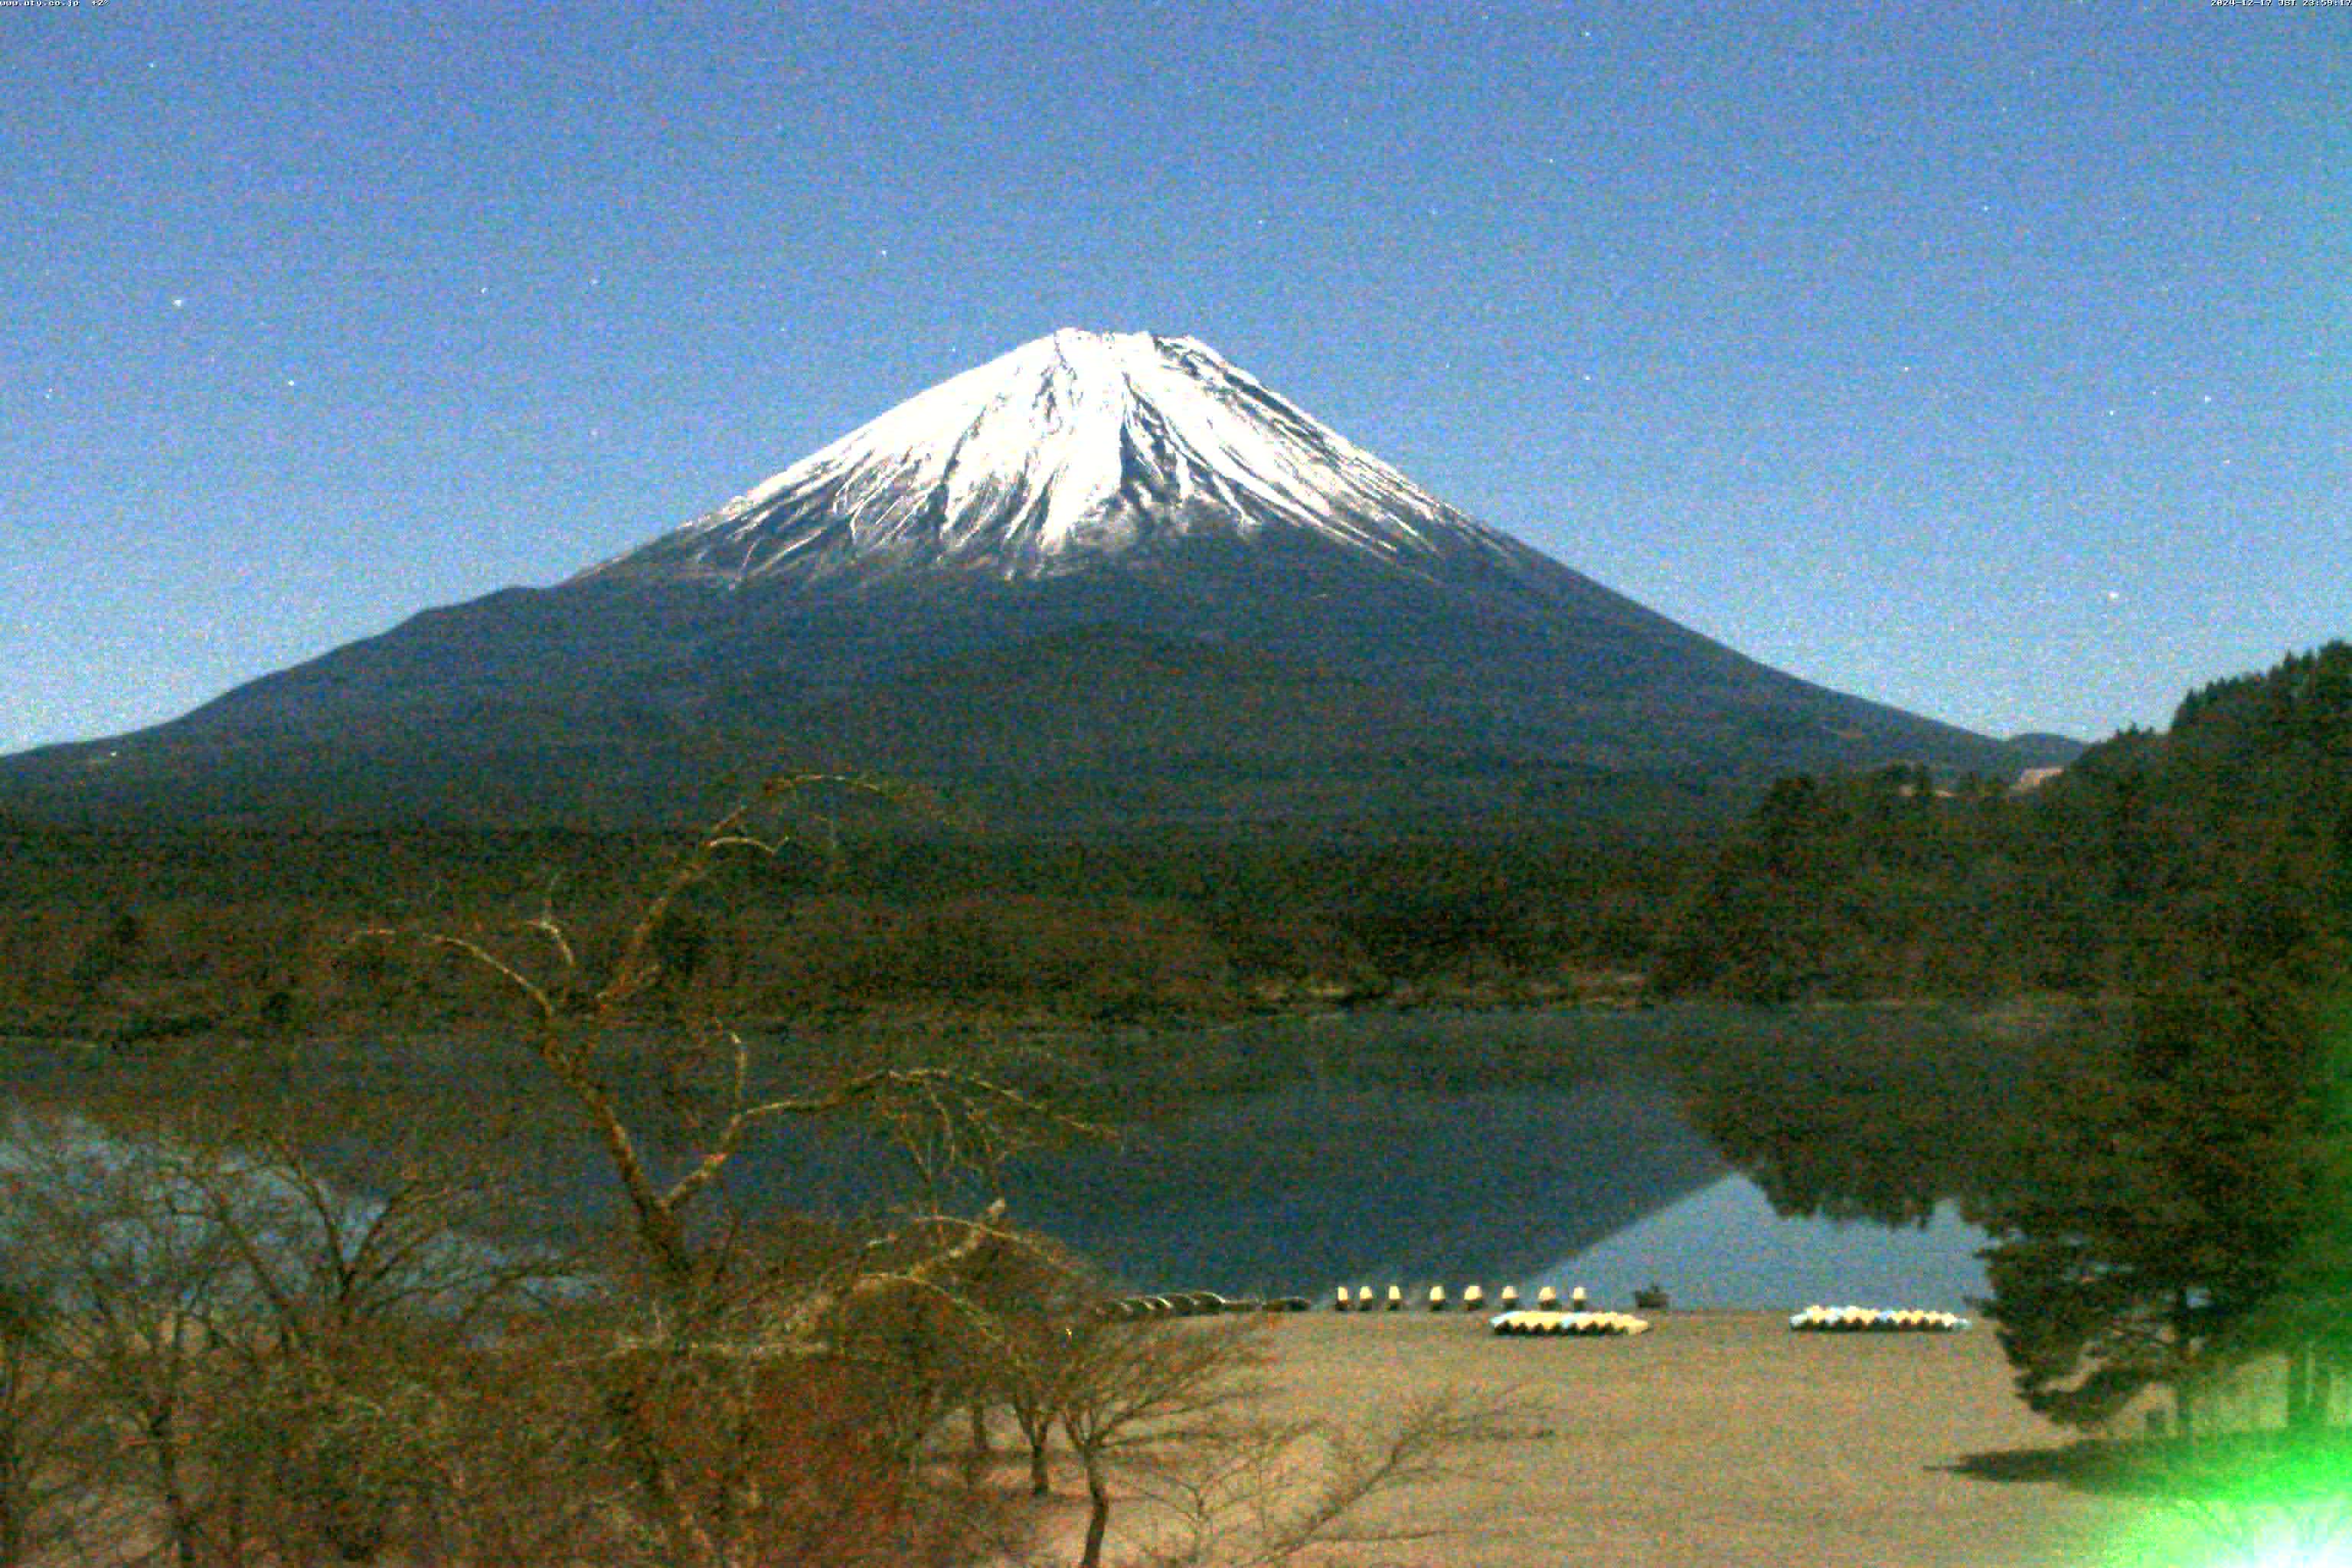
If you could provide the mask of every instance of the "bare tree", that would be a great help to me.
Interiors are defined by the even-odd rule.
[[[902,1118],[927,1103],[968,1147],[994,1151],[1021,1127],[1072,1129],[1074,1121],[1005,1083],[958,1067],[900,1065],[834,1072],[829,1081],[793,1093],[762,1093],[747,1039],[732,1023],[677,996],[650,1010],[668,967],[664,953],[671,917],[682,900],[733,855],[772,858],[804,837],[781,828],[761,836],[761,819],[798,795],[826,785],[887,797],[904,793],[898,785],[858,775],[794,773],[769,781],[753,799],[713,824],[675,866],[630,925],[616,955],[600,974],[592,973],[571,932],[549,911],[524,924],[537,952],[500,952],[487,940],[444,932],[423,932],[421,941],[460,955],[522,1003],[530,1047],[576,1109],[583,1124],[601,1148],[631,1213],[630,1234],[654,1277],[689,1300],[706,1269],[688,1224],[691,1211],[712,1191],[751,1134],[772,1123],[813,1121],[870,1106],[890,1107]],[[693,1145],[666,1171],[657,1169],[617,1088],[612,1048],[632,1025],[651,1022],[661,1029],[660,1063]],[[361,937],[394,941],[408,933],[376,927]],[[830,1301],[811,1301],[802,1320],[813,1324]]]
[[[1085,1476],[1090,1508],[1080,1568],[1098,1568],[1113,1506],[1113,1480],[1120,1474],[1148,1477],[1171,1473],[1181,1457],[1218,1446],[1239,1431],[1241,1415],[1262,1390],[1253,1374],[1262,1361],[1260,1325],[1244,1318],[1213,1322],[1129,1321],[1096,1317],[1070,1326],[1065,1337],[1056,1407],[1062,1431]]]
[[[206,1562],[211,1540],[211,1490],[201,1457],[202,1415],[220,1384],[211,1327],[235,1291],[235,1257],[172,1170],[166,1152],[144,1142],[115,1140],[77,1119],[26,1111],[14,1123],[6,1160],[13,1176],[12,1231],[20,1249],[65,1308],[54,1320],[50,1344],[92,1416],[94,1441],[78,1457],[77,1481],[92,1493],[151,1507],[172,1559],[183,1568]]]
[[[1089,1313],[1054,1338],[1048,1357],[1062,1430],[1085,1475],[1090,1502],[1081,1568],[1098,1568],[1107,1539],[1118,1485],[1154,1507],[1152,1526],[1139,1560],[1165,1568],[1275,1568],[1322,1545],[1423,1541],[1438,1531],[1382,1506],[1458,1470],[1469,1447],[1508,1426],[1513,1404],[1445,1392],[1414,1399],[1364,1426],[1270,1418],[1262,1371],[1269,1357],[1265,1322],[1133,1321]]]
[[[79,1435],[82,1404],[65,1378],[67,1364],[58,1349],[59,1307],[49,1283],[26,1268],[4,1237],[0,1239],[0,1568],[24,1568],[44,1546],[65,1534],[70,1523],[68,1506],[73,1494],[65,1474],[66,1451]],[[16,1184],[13,1173],[0,1172],[0,1194]]]
[[[1363,1427],[1349,1427],[1324,1421],[1247,1422],[1188,1455],[1189,1462],[1158,1471],[1156,1498],[1180,1522],[1148,1558],[1156,1568],[1277,1568],[1320,1546],[1423,1542],[1444,1532],[1425,1521],[1383,1510],[1419,1489],[1461,1473],[1468,1449],[1508,1426],[1510,1403],[1479,1403],[1459,1394],[1442,1391],[1412,1399]]]
[[[1067,1394],[1086,1368],[1107,1293],[1092,1268],[1046,1237],[1024,1235],[1008,1238],[974,1258],[961,1287],[964,1332],[958,1348],[967,1363],[961,1387],[979,1426],[991,1407],[1002,1407],[1010,1415],[1027,1448],[1027,1483],[1031,1496],[1045,1496],[1052,1489],[1049,1447]]]
[[[490,1313],[521,1308],[559,1264],[518,1246],[501,1228],[517,1199],[495,1167],[410,1103],[388,1104],[323,1084],[274,1102],[243,1077],[244,1062],[225,1049],[178,1078],[168,1062],[85,1097],[77,1112],[20,1110],[0,1155],[11,1194],[4,1237],[26,1273],[42,1280],[51,1309],[40,1346],[89,1419],[70,1475],[78,1496],[106,1506],[111,1540],[159,1536],[177,1563],[363,1562],[416,1540],[448,1507],[446,1449],[459,1406],[477,1396],[462,1363],[476,1329]]]
[[[240,1372],[214,1413],[214,1470],[243,1480],[249,1528],[266,1533],[278,1561],[297,1561],[322,1546],[343,1563],[370,1563],[399,1543],[425,1540],[463,1499],[449,1494],[447,1448],[461,1407],[481,1396],[467,1381],[476,1328],[510,1312],[530,1310],[566,1268],[509,1233],[516,1188],[470,1150],[439,1151],[403,1126],[377,1131],[373,1190],[355,1194],[330,1177],[317,1143],[331,1129],[314,1120],[299,1135],[280,1116],[228,1129],[235,1141],[181,1167],[206,1223],[232,1252],[237,1268],[239,1331],[215,1323],[215,1338]]]
[[[888,1228],[821,1259],[782,1257],[719,1201],[730,1168],[754,1136],[773,1128],[863,1113],[881,1114],[921,1157],[992,1163],[1013,1142],[1088,1129],[1018,1087],[962,1064],[830,1062],[800,1084],[779,1085],[773,1063],[759,1061],[743,1031],[688,983],[676,921],[688,897],[734,860],[766,861],[811,838],[793,833],[779,814],[801,796],[827,788],[883,799],[904,792],[866,776],[803,773],[771,780],[752,800],[709,826],[675,864],[603,963],[548,910],[507,939],[427,931],[409,938],[462,960],[519,1003],[530,1048],[593,1142],[624,1202],[624,1255],[605,1275],[614,1320],[589,1357],[614,1463],[668,1563],[731,1568],[756,1552],[761,1530],[777,1520],[775,1467],[762,1453],[759,1410],[795,1377],[790,1364],[876,1347],[877,1325],[896,1325],[901,1351],[927,1342],[902,1331],[937,1313],[976,1258],[1005,1238],[1001,1201],[974,1217],[940,1212],[937,1183]],[[909,1403],[878,1413],[901,1458],[941,1410],[949,1362],[916,1365],[901,1355],[891,1388]],[[667,1148],[646,1135],[657,1121],[669,1131]],[[376,929],[365,938],[398,941],[404,933]],[[652,1084],[652,1103],[625,1086]]]

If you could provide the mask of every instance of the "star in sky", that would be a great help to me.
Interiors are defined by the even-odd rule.
[[[555,7],[290,7],[271,29],[224,28],[201,7],[107,5],[104,26],[10,29],[17,113],[47,128],[38,157],[0,166],[8,209],[54,214],[0,322],[0,562],[38,582],[52,619],[36,635],[0,616],[0,751],[163,721],[230,687],[441,605],[563,576],[652,537],[926,387],[1057,327],[1145,327],[1198,336],[1444,498],[1664,615],[1804,678],[1992,732],[2161,722],[2183,689],[2352,630],[2348,325],[2341,310],[2348,12],[2141,6],[1822,7],[1753,0],[1612,25],[1532,0],[1469,6],[1160,6],[931,7],[925,26],[831,28],[808,5],[656,9],[625,0]],[[2141,535],[2231,570],[2137,582],[2126,601],[2166,637],[2126,647],[2101,595]],[[365,564],[326,592],[290,574],[303,552]],[[772,136],[679,104],[755,105]],[[215,621],[268,633],[206,640]]]

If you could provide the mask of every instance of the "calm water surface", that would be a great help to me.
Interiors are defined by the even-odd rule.
[[[1528,1060],[1555,1047],[1599,1076],[1564,1088],[1425,1085],[1408,1070],[1369,1084],[1341,1077],[1206,1105],[1171,1125],[1142,1129],[1117,1152],[1092,1152],[1015,1179],[1015,1210],[1077,1244],[1137,1289],[1209,1288],[1232,1293],[1302,1294],[1322,1303],[1337,1284],[1402,1285],[1418,1297],[1429,1284],[1585,1287],[1596,1301],[1626,1306],[1636,1288],[1656,1281],[1682,1306],[1793,1310],[1811,1302],[1966,1309],[1987,1287],[1976,1251],[1990,1240],[1943,1205],[1923,1228],[1778,1217],[1765,1195],[1687,1121],[1659,1047],[1679,1029],[1754,1026],[1706,1009],[1661,1009],[1648,1014],[1519,1014],[1272,1021],[1261,1026],[1283,1052],[1313,1049],[1314,1030],[1372,1038],[1437,1030],[1409,1060]]]
[[[1791,1309],[1813,1302],[1962,1309],[1986,1287],[1975,1252],[1987,1239],[1942,1208],[1924,1229],[1784,1218],[1686,1119],[1657,1052],[1677,1029],[1717,1026],[1705,1011],[1663,1009],[1642,1015],[1525,1014],[1277,1019],[1217,1031],[1216,1051],[1335,1065],[1265,1091],[1207,1099],[1182,1116],[1132,1130],[1115,1148],[1087,1148],[1009,1173],[1013,1217],[1076,1245],[1129,1288],[1328,1298],[1335,1284],[1402,1285],[1418,1296],[1431,1284],[1585,1287],[1599,1303],[1627,1305],[1635,1288],[1656,1281],[1679,1306]],[[890,1183],[890,1156],[872,1137],[842,1133],[750,1150],[730,1184],[746,1199],[840,1211],[873,1205]],[[1526,1068],[1555,1049],[1580,1080],[1554,1088]],[[569,1185],[589,1203],[603,1183],[590,1155]],[[1353,1048],[1370,1042],[1376,1070],[1367,1079]],[[1191,1045],[1180,1030],[1154,1046],[1181,1054]],[[1500,1060],[1510,1081],[1481,1086]]]
[[[1990,1238],[1960,1219],[1951,1205],[1940,1205],[1927,1226],[1892,1228],[1865,1222],[1779,1217],[1760,1188],[1733,1173],[1702,1188],[1535,1277],[1534,1285],[1583,1286],[1595,1300],[1622,1307],[1646,1283],[1664,1285],[1676,1307],[1797,1309],[1809,1304],[1933,1308],[1969,1314],[1969,1301],[1988,1293],[1984,1267],[1975,1255]]]

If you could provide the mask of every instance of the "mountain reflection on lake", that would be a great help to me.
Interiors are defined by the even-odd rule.
[[[1569,1089],[1437,1092],[1345,1085],[1304,1087],[1202,1108],[1170,1126],[1142,1129],[1114,1150],[1096,1150],[1013,1176],[1014,1212],[1077,1245],[1120,1278],[1152,1289],[1198,1285],[1232,1292],[1326,1295],[1341,1279],[1424,1283],[1528,1278],[1715,1180],[1727,1169],[1711,1147],[1677,1115],[1671,1093],[1655,1083],[1617,1079]]]
[[[1738,1174],[1676,1112],[1672,1094],[1659,1084],[1621,1079],[1563,1091],[1489,1091],[1436,1095],[1389,1090],[1294,1091],[1208,1110],[1111,1153],[1087,1152],[1058,1167],[1021,1174],[1012,1185],[1016,1213],[1077,1245],[1138,1289],[1210,1288],[1231,1293],[1307,1294],[1320,1305],[1337,1284],[1406,1284],[1417,1299],[1428,1284],[1540,1287],[1586,1287],[1595,1301],[1624,1307],[1640,1286],[1661,1283],[1679,1307],[1791,1308],[1812,1301],[1964,1308],[1986,1285],[1975,1251],[1988,1240],[1945,1205],[1924,1228],[1776,1215],[1762,1189]]]
[[[1094,1258],[1123,1288],[1328,1298],[1336,1284],[1425,1287],[1580,1285],[1612,1306],[1654,1280],[1682,1307],[1791,1308],[1813,1301],[1965,1308],[1984,1289],[1979,1235],[1944,1205],[1960,1170],[1932,1168],[1953,1104],[1976,1119],[1998,1099],[1999,1052],[1981,1033],[1934,1016],[1755,1014],[1691,1005],[1636,1013],[1384,1014],[1273,1018],[1213,1028],[1135,1028],[1098,1037],[1112,1060],[1159,1061],[1157,1082],[1200,1083],[1118,1140],[1013,1163],[1004,1173],[1013,1221],[1056,1236]],[[904,1185],[898,1159],[871,1130],[840,1128],[755,1141],[728,1174],[727,1189],[750,1215],[786,1208],[845,1214],[883,1206]],[[543,1090],[530,1064],[512,1053],[350,1041],[289,1059],[291,1073],[331,1071],[341,1081],[436,1080],[485,1108]],[[590,1215],[612,1200],[598,1154],[568,1142],[560,1109],[534,1158],[561,1210]],[[1767,1195],[1821,1215],[1927,1215],[1925,1227],[1777,1216]]]
[[[1964,1312],[1989,1290],[1983,1264],[1975,1255],[1991,1238],[1961,1219],[1953,1205],[1941,1205],[1924,1227],[1776,1215],[1763,1190],[1741,1176],[1727,1175],[1523,1283],[1585,1288],[1595,1300],[1620,1307],[1648,1283],[1664,1286],[1676,1308],[1796,1308],[1810,1304],[1933,1308]]]
[[[1625,1306],[1636,1287],[1662,1283],[1680,1306],[1792,1308],[1814,1300],[1965,1308],[1986,1286],[1975,1252],[1987,1239],[1930,1200],[1925,1226],[1779,1217],[1753,1174],[1832,1213],[1868,1213],[1920,1170],[1921,1107],[1954,1093],[1943,1079],[1985,1054],[1985,1039],[1933,1014],[1768,1014],[1675,1005],[1637,1013],[1375,1014],[1268,1019],[1213,1031],[1151,1030],[1148,1048],[1177,1060],[1282,1061],[1293,1069],[1279,1088],[1199,1098],[1181,1113],[1131,1128],[1115,1148],[1085,1147],[1007,1172],[1014,1218],[1074,1243],[1128,1288],[1307,1296],[1320,1305],[1338,1284],[1402,1285],[1419,1298],[1430,1283],[1587,1287],[1596,1300]],[[1710,1130],[1750,1106],[1770,1114],[1740,1129],[1765,1141],[1799,1126],[1823,1169],[1846,1172],[1854,1194],[1787,1151],[1748,1171],[1686,1114],[1700,1104]],[[806,1194],[844,1180],[844,1165],[804,1148],[790,1162],[763,1159],[761,1184]],[[1858,1034],[1930,1068],[1927,1082],[1855,1047]],[[1986,1096],[1969,1077],[1961,1095],[1980,1111]]]

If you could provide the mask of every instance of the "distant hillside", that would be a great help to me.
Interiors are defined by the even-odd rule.
[[[2063,767],[2087,750],[2087,743],[2069,736],[2044,732],[2027,732],[2009,737],[2004,744],[2023,767]]]
[[[2335,643],[2263,672],[2218,682],[2185,697],[2166,732],[2126,731],[2083,751],[2030,795],[1979,789],[1940,796],[1901,768],[1849,779],[1793,779],[1774,786],[1687,900],[1659,976],[1667,988],[1774,999],[1890,993],[2118,989],[2151,961],[2177,968],[2182,951],[2210,936],[2218,951],[2242,947],[2242,931],[2221,941],[2214,921],[2277,921],[2277,941],[2293,945],[2301,900],[2352,901],[2352,645]]]
[[[127,736],[0,758],[0,808],[60,820],[678,824],[708,816],[739,783],[781,763],[822,756],[902,772],[978,805],[995,823],[1055,831],[1214,820],[1234,825],[1395,816],[1496,820],[1534,813],[1732,809],[1777,773],[1907,763],[2007,780],[2050,748],[2006,743],[1792,678],[1696,634],[1452,508],[1192,340],[1062,331],[940,384],[703,517],[551,589],[511,589],[448,607],[242,687],[173,721]]]

